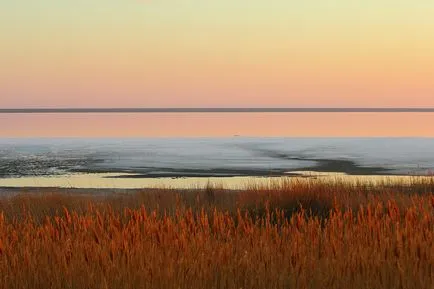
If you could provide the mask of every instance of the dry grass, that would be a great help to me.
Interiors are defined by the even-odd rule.
[[[434,198],[432,181],[404,186],[384,184],[380,187],[311,181],[300,183],[281,183],[263,187],[252,186],[248,191],[230,192],[210,187],[202,191],[177,192],[171,191],[156,191],[131,194],[98,196],[57,194],[27,194],[0,199],[0,288],[253,288],[434,288]]]

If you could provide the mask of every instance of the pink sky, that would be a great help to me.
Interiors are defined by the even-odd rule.
[[[67,107],[434,107],[434,1],[421,0],[416,3],[387,0],[346,1],[299,1],[277,0],[272,3],[258,0],[180,1],[60,1],[42,0],[24,3],[17,0],[0,2],[0,108]],[[152,122],[147,132],[141,129],[142,122],[120,116],[70,120],[54,117],[33,117],[2,116],[0,135],[77,135],[112,134],[113,127],[125,128],[119,134],[133,135],[173,133],[232,134],[239,130],[246,134],[329,135],[431,135],[428,125],[432,116],[402,115],[365,116],[344,114],[339,116],[307,115],[270,117],[266,120],[249,116],[247,122],[236,116],[228,116],[222,119],[205,118],[196,123],[195,118],[142,116],[137,119]]]
[[[0,107],[196,107],[219,106],[233,107],[276,106],[393,106],[434,106],[434,5],[432,1],[421,0],[416,4],[404,4],[389,0],[381,1],[367,0],[360,4],[339,0],[333,5],[320,1],[299,2],[276,0],[272,5],[265,1],[253,0],[248,3],[240,0],[200,1],[69,1],[57,3],[49,0],[40,0],[22,6],[19,0],[0,3],[0,43]]]

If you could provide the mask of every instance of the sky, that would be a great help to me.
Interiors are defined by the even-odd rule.
[[[314,107],[423,107],[434,106],[434,0],[407,1],[377,0],[354,1],[348,0],[310,0],[302,1],[280,0],[87,0],[16,0],[0,2],[0,108],[55,107],[274,107],[279,106]]]
[[[0,2],[0,108],[123,107],[434,107],[434,0],[407,1],[393,0],[304,0],[97,0],[16,0]],[[340,115],[307,114],[301,115],[250,116],[242,118],[238,116],[124,116],[0,116],[0,136],[111,136],[230,135],[235,134],[309,136],[434,136],[429,124],[433,121],[433,115],[395,115],[345,114]]]

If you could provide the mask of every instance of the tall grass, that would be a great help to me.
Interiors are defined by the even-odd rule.
[[[244,191],[233,192],[209,186],[203,191],[155,191],[121,195],[91,196],[87,195],[35,194],[21,195],[0,199],[0,288],[253,288],[434,288],[434,199],[432,182],[410,186],[382,186],[374,187],[339,183],[329,184],[316,181],[272,184],[265,187],[254,186]]]

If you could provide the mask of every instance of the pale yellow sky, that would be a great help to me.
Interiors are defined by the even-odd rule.
[[[318,0],[298,1],[279,0],[271,1],[218,0],[153,1],[94,0],[90,1],[16,0],[0,2],[0,97],[0,107],[82,107],[97,106],[126,107],[137,106],[150,107],[173,106],[177,107],[208,106],[434,106],[434,32],[434,2],[426,0],[412,1],[351,1],[345,0],[323,1]]]
[[[315,0],[300,1],[224,0],[213,1],[195,0],[154,0],[150,1],[100,0],[57,1],[53,0],[16,0],[0,2],[0,108],[59,107],[344,107],[434,107],[434,0],[411,1],[373,0],[358,1],[338,0],[329,1]],[[336,115],[307,114],[263,116],[214,115],[205,117],[180,115],[152,116],[122,115],[104,116],[0,116],[0,136],[112,136],[221,135],[244,134],[248,135],[333,136],[433,136],[431,115],[401,114],[379,115],[345,114]]]

